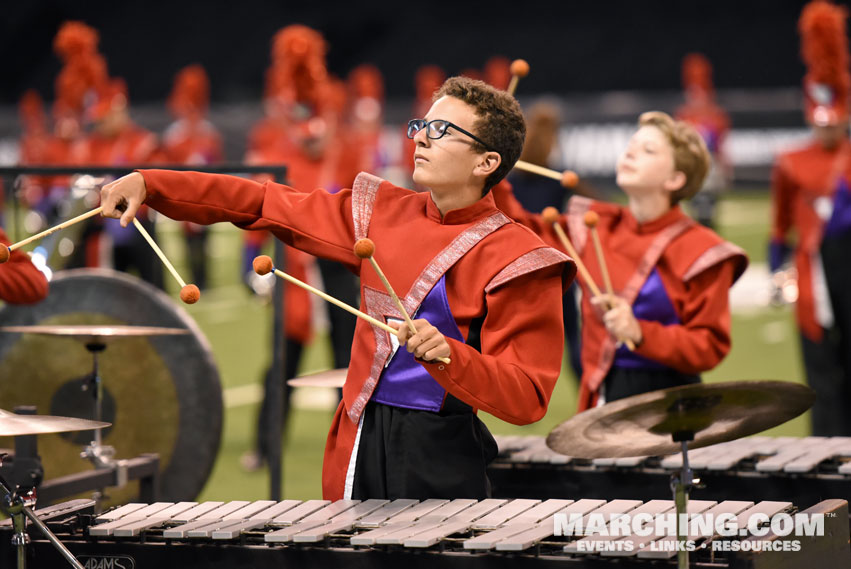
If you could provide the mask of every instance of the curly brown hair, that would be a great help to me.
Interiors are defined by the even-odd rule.
[[[434,101],[446,96],[457,98],[475,109],[476,117],[473,126],[473,132],[501,155],[501,162],[498,168],[485,180],[482,195],[486,194],[489,190],[503,179],[514,166],[521,154],[525,138],[526,128],[520,105],[513,96],[504,91],[499,90],[481,81],[459,76],[448,78],[432,97]],[[475,141],[472,147],[477,153],[489,150]]]
[[[703,139],[693,126],[683,121],[676,120],[666,113],[658,111],[652,111],[641,114],[638,121],[639,126],[653,126],[659,129],[669,141],[673,149],[675,170],[682,172],[687,177],[683,187],[671,193],[671,200],[672,206],[682,200],[692,198],[701,188],[709,169],[711,158],[709,152]]]

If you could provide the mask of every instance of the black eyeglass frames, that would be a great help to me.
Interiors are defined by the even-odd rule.
[[[474,140],[484,146],[487,150],[497,152],[492,146],[473,134],[449,121],[441,119],[434,119],[430,121],[423,119],[412,119],[408,121],[407,132],[407,138],[412,139],[421,130],[425,127],[427,138],[434,140],[442,138],[450,127]]]

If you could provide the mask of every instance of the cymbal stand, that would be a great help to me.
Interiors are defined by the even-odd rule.
[[[85,344],[87,350],[93,355],[93,369],[90,380],[82,389],[91,390],[94,401],[94,420],[102,422],[103,390],[102,382],[98,367],[98,354],[106,349],[105,342],[93,339]],[[94,429],[94,439],[81,453],[81,457],[90,460],[96,468],[108,468],[113,466],[114,462],[113,458],[115,451],[114,447],[102,445],[102,435],[100,429]]]
[[[35,505],[36,497],[35,488],[23,488],[19,487],[13,490],[1,476],[0,478],[0,490],[2,490],[2,499],[0,499],[0,510],[12,519],[14,533],[12,537],[12,543],[17,552],[17,569],[26,569],[26,546],[29,542],[29,537],[26,531],[26,523],[27,517],[42,532],[74,569],[84,569],[84,567],[35,514],[30,508]],[[2,463],[2,455],[0,455],[0,463]]]
[[[673,437],[675,442],[680,442],[683,459],[680,472],[672,474],[670,484],[674,499],[675,505],[678,549],[677,553],[678,569],[688,569],[689,563],[689,553],[685,547],[688,523],[687,512],[689,493],[694,486],[694,474],[688,462],[688,442],[694,439],[693,433],[674,433]],[[687,523],[681,523],[682,519]]]

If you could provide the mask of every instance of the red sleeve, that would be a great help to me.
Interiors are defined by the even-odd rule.
[[[793,209],[797,191],[797,185],[788,175],[784,157],[780,156],[772,171],[772,219],[771,238],[773,242],[785,243],[793,221]]]
[[[562,295],[562,266],[560,264],[521,276],[491,291],[487,296],[488,310],[481,331],[481,354],[469,345],[449,339],[452,363],[448,366],[437,363],[424,364],[429,373],[449,392],[466,403],[510,423],[519,425],[533,423],[544,416],[560,371],[564,337],[561,309]]]
[[[732,259],[713,266],[697,275],[687,283],[687,297],[680,315],[683,324],[667,325],[653,321],[639,320],[644,340],[636,349],[636,353],[682,372],[696,374],[712,369],[727,355],[731,345],[730,331],[731,321],[729,305],[729,289],[732,285],[737,264]]]
[[[33,265],[26,253],[17,250],[11,252],[9,260],[5,263],[0,265],[0,300],[13,304],[31,304],[41,301],[48,295],[48,283],[44,274]],[[0,228],[0,242],[7,247],[10,243],[4,231]]]
[[[313,255],[340,262],[356,272],[360,266],[360,260],[353,254],[354,234],[354,223],[352,215],[351,190],[345,190],[332,194],[320,189],[307,193],[273,182],[260,182],[233,176],[162,170],[143,170],[147,191],[146,204],[173,219],[203,224],[230,222],[244,229],[271,231],[275,236],[288,244]]]

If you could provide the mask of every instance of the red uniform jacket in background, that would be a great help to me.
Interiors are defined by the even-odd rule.
[[[0,265],[0,300],[13,304],[30,304],[35,303],[45,298],[48,292],[48,283],[44,274],[35,267],[30,260],[28,255],[19,250],[11,251],[9,260],[5,263]],[[0,228],[0,243],[6,247],[11,244],[4,231]]]
[[[643,261],[647,263],[656,248],[658,259],[642,273],[648,273],[655,267],[681,323],[668,325],[646,320],[638,320],[644,339],[634,352],[685,374],[697,374],[713,368],[726,356],[731,346],[730,329],[729,288],[747,267],[747,258],[742,250],[687,217],[677,205],[660,218],[640,225],[628,208],[575,196],[569,202],[568,213],[561,216],[560,222],[595,282],[602,289],[602,273],[583,218],[586,211],[593,210],[600,216],[597,227],[615,295],[628,297],[633,289],[636,294],[644,283],[635,281]],[[579,401],[579,411],[595,406],[600,386],[612,364],[616,342],[605,329],[600,312],[590,304],[591,290],[581,278],[582,356],[583,372]],[[501,184],[493,190],[497,204],[507,215],[531,228],[553,247],[564,248],[551,225],[545,223],[540,215],[526,212],[513,196],[509,185]]]
[[[851,143],[845,141],[834,150],[827,150],[815,141],[802,149],[782,154],[778,157],[772,175],[773,219],[771,237],[773,242],[786,245],[793,228],[797,233],[797,243],[795,247],[795,263],[798,274],[798,296],[796,308],[797,321],[803,334],[812,341],[818,342],[822,339],[823,329],[816,317],[816,303],[814,283],[814,263],[819,262],[818,258],[824,224],[816,209],[818,201],[823,198],[831,201],[839,178],[849,170]]]

